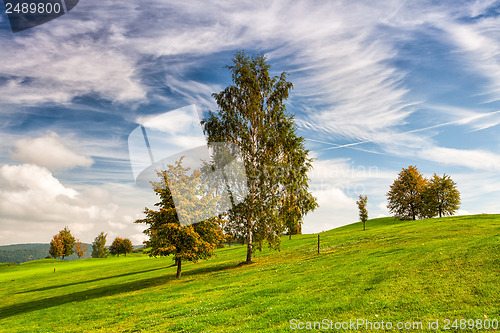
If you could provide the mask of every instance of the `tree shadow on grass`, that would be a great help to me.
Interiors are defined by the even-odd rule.
[[[0,308],[0,320],[34,311],[43,310],[62,305],[68,303],[86,301],[119,294],[143,290],[151,287],[168,284],[175,279],[175,273],[172,274],[136,280],[124,283],[115,284],[72,293],[39,299],[37,300],[19,303]],[[227,270],[235,267],[234,263],[227,263],[214,266],[203,267],[186,271],[182,276],[195,276],[213,272]],[[95,281],[96,280],[90,280],[86,282]],[[84,283],[85,282],[79,282],[75,284]],[[138,272],[130,273],[132,275]]]
[[[70,283],[51,286],[34,289],[23,291],[16,292],[16,294],[21,294],[35,292],[48,290],[65,287],[94,282],[100,281],[127,276],[155,271],[167,268],[172,266],[163,266],[165,267],[161,267],[150,269],[139,271],[132,272],[109,276],[87,280]]]

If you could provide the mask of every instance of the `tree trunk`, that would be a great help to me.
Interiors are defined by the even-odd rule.
[[[62,255],[62,259],[60,260],[64,260],[64,257],[66,256]]]
[[[248,263],[252,263],[252,232],[251,227],[248,228],[247,245],[247,257],[246,262]]]
[[[181,266],[182,260],[180,259],[176,259],[177,265],[177,269],[176,278],[180,278],[181,276]]]

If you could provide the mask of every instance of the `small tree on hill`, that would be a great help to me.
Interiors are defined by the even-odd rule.
[[[415,166],[410,166],[406,169],[403,168],[398,177],[391,186],[389,191],[387,194],[388,204],[387,206],[390,212],[398,218],[402,220],[414,220],[424,215],[424,206],[423,193],[427,185],[427,179],[419,172]]]
[[[62,258],[63,260],[65,256],[68,256],[74,254],[74,248],[75,238],[71,233],[68,227],[66,227],[59,233],[61,233],[63,240],[64,249]]]
[[[84,252],[88,250],[87,249],[86,245],[82,243],[79,239],[77,239],[74,246],[74,251],[77,255],[79,259],[80,258],[86,253]]]
[[[74,248],[75,238],[71,234],[70,230],[66,227],[57,234],[58,235],[53,236],[53,240],[51,242],[51,246],[49,252],[51,256],[55,258],[62,255],[62,260],[64,260],[64,257],[70,255],[74,253]]]
[[[126,238],[125,238],[122,243],[122,245],[123,253],[126,257],[127,253],[131,253],[134,249],[133,245],[130,239]]]
[[[63,243],[63,241],[61,236],[58,232],[58,234],[54,235],[52,241],[50,242],[50,246],[49,253],[54,259],[58,257],[63,255],[64,248]]]
[[[105,245],[106,243],[106,236],[108,235],[103,233],[105,232],[101,232],[95,239],[93,243],[92,244],[92,257],[95,258],[106,258],[109,254],[108,250]]]
[[[126,256],[126,254],[132,252],[133,248],[133,246],[130,240],[126,238],[125,239],[118,237],[116,237],[113,242],[109,248],[109,252],[110,254],[120,256],[118,255],[123,254]]]
[[[217,196],[209,195],[203,192],[204,184],[200,173],[197,169],[188,175],[189,168],[182,167],[182,159],[173,165],[169,165],[166,171],[157,172],[161,181],[152,183],[154,190],[161,200],[154,205],[159,207],[159,211],[145,208],[146,217],[135,222],[149,225],[144,233],[149,236],[149,240],[145,242],[146,246],[151,248],[149,256],[165,256],[172,255],[177,267],[177,278],[181,277],[182,261],[186,260],[196,262],[200,259],[206,259],[212,256],[215,248],[224,240],[224,235],[219,223],[223,222],[218,216],[191,225],[181,226],[172,195],[173,191],[179,191],[179,181],[190,186],[182,186],[182,196],[189,202],[194,202],[198,198],[197,204],[198,208],[205,207],[209,210]],[[184,211],[182,215],[196,214],[197,209],[189,211]],[[169,185],[167,178],[171,181]],[[194,184],[201,184],[199,187]]]
[[[424,192],[425,210],[427,218],[428,217],[453,215],[459,208],[460,204],[460,193],[456,187],[456,183],[451,179],[451,177],[445,174],[441,177],[436,174],[435,173],[430,180]]]
[[[365,226],[366,222],[368,219],[368,212],[366,208],[367,202],[367,197],[365,196],[359,195],[359,200],[355,202],[358,205],[359,215],[360,220],[363,224],[363,230],[365,230]]]

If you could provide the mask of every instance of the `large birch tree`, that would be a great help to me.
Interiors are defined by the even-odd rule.
[[[237,145],[241,151],[246,171],[248,195],[228,212],[229,228],[236,236],[244,238],[247,245],[246,262],[251,263],[255,248],[261,249],[263,242],[267,241],[272,248],[279,248],[280,238],[284,232],[300,233],[303,215],[317,207],[317,201],[308,190],[309,179],[306,173],[311,167],[312,159],[308,157],[308,150],[304,148],[305,139],[297,135],[293,116],[287,112],[285,103],[293,86],[287,79],[286,71],[277,76],[270,76],[270,67],[265,56],[261,55],[249,56],[243,52],[237,52],[233,60],[233,64],[226,67],[231,73],[232,84],[219,93],[212,94],[218,106],[217,112],[210,112],[202,123],[209,142],[228,142]]]

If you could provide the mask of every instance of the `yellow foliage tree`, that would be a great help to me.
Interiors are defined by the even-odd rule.
[[[403,168],[398,177],[391,186],[389,191],[387,194],[388,204],[387,206],[390,212],[396,217],[402,220],[414,220],[425,215],[424,210],[425,210],[423,193],[427,185],[427,181],[415,166],[410,166],[406,169]]]
[[[175,197],[182,197],[185,202],[181,202],[178,209],[184,209],[183,216],[192,215],[196,220],[196,215],[214,207],[214,201],[219,199],[213,192],[206,193],[207,184],[202,179],[201,171],[195,170],[188,175],[189,168],[182,167],[182,158],[173,165],[169,165],[167,170],[157,172],[161,181],[152,183],[155,193],[162,199],[154,205],[160,208],[156,210],[145,208],[145,218],[136,221],[136,223],[145,223],[149,227],[143,232],[150,237],[144,244],[150,248],[149,256],[165,256],[172,255],[177,267],[177,278],[181,277],[182,261],[191,261],[196,262],[201,259],[206,259],[212,256],[215,248],[225,239],[221,225],[222,219],[217,216],[194,224],[184,226],[180,224],[173,198],[174,191],[183,194]],[[195,210],[189,203],[197,202]]]

